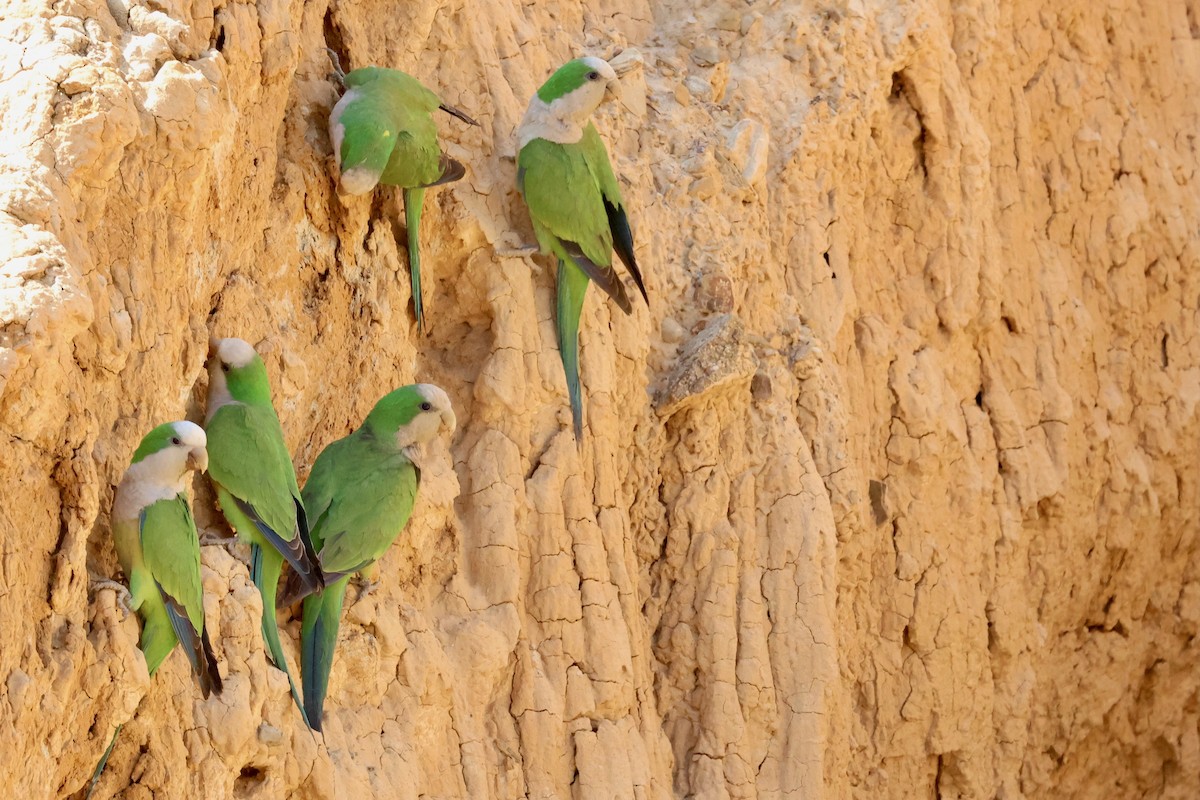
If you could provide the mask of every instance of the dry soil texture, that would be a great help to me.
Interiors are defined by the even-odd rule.
[[[604,0],[595,3],[434,0],[7,0],[0,18],[0,767],[9,797],[50,799],[82,790],[115,725],[126,722],[97,798],[243,798],[1193,798],[1200,795],[1198,413],[1200,6],[1195,0]],[[382,587],[347,606],[322,738],[303,729],[281,674],[265,663],[243,549],[203,548],[207,613],[227,691],[203,702],[179,653],[150,681],[136,646],[138,626],[94,580],[119,573],[107,527],[113,489],[142,433],[161,420],[201,417],[209,334],[246,337],[265,355],[286,437],[302,479],[321,447],[355,427],[382,392],[417,379],[445,386],[458,409],[459,433],[428,453],[415,519],[382,561]],[[636,63],[598,119],[624,187],[651,298],[627,316],[593,291],[582,322],[587,436],[575,445],[554,337],[552,264],[521,252],[533,233],[514,186],[515,129],[528,99],[555,66],[578,53],[613,54]],[[325,122],[337,94],[325,47],[351,66],[403,67],[482,123],[478,129],[438,115],[447,151],[470,168],[466,180],[428,192],[423,230],[428,336],[415,332],[396,192],[338,197]],[[227,535],[204,480],[195,481],[196,514],[206,536]],[[283,614],[293,657],[298,622]]]

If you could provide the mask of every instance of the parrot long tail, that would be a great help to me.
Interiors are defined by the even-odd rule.
[[[314,730],[322,730],[323,710],[338,632],[344,596],[350,576],[346,576],[327,586],[323,592],[309,596],[304,601],[301,640],[301,668],[305,705],[310,725]]]
[[[85,799],[86,800],[90,799],[97,785],[114,748],[119,734],[123,727],[123,723],[116,727],[111,740],[109,744],[98,763],[94,771]]]
[[[251,544],[251,576],[261,595],[263,604],[262,621],[262,634],[272,661],[287,677],[293,698],[306,724],[310,725],[301,698],[288,668],[279,635],[276,617],[276,593],[283,562],[282,556],[272,550],[268,551],[258,544]]]
[[[423,307],[420,274],[419,228],[425,190],[424,188],[403,189],[403,194],[411,284],[411,288],[417,324],[419,332],[424,333]]]
[[[588,276],[576,266],[559,258],[557,292],[557,307],[556,322],[561,358],[563,364],[572,412],[576,440],[581,446],[582,440],[583,417],[579,365],[578,331],[585,295],[589,282]]]

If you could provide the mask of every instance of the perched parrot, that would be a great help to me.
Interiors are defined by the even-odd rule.
[[[272,662],[288,676],[293,696],[303,715],[303,706],[287,666],[276,623],[276,593],[283,563],[286,559],[306,592],[317,591],[323,584],[308,531],[308,525],[293,466],[272,401],[265,364],[250,344],[240,339],[230,338],[212,341],[208,363],[209,380],[205,427],[208,435],[209,472],[223,515],[241,539],[251,546],[251,576],[262,597],[262,633]]]
[[[415,446],[431,441],[444,427],[452,434],[457,423],[446,392],[432,384],[415,384],[396,389],[379,400],[359,429],[326,447],[317,458],[303,491],[304,501],[313,518],[312,536],[326,584],[324,591],[304,599],[301,641],[301,665],[305,707],[311,728],[321,731],[324,702],[337,639],[344,594],[351,575],[372,566],[386,551],[409,520],[417,493],[420,471],[413,460]]]
[[[186,495],[191,471],[207,469],[206,433],[194,423],[181,421],[161,424],[146,435],[134,453],[131,464],[117,488],[111,518],[117,554],[129,585],[130,609],[138,613],[143,623],[139,645],[144,655],[149,675],[153,675],[178,642],[182,646],[205,699],[222,691],[222,682],[204,620],[198,535]],[[118,727],[94,774],[88,794],[93,791],[116,741]]]
[[[370,193],[378,183],[400,187],[403,194],[413,301],[418,329],[424,331],[418,232],[425,188],[459,180],[466,173],[463,165],[440,151],[432,112],[439,108],[472,125],[479,125],[463,112],[440,101],[437,95],[411,76],[398,70],[376,67],[364,67],[347,73],[343,79],[347,90],[333,108],[330,118],[330,135],[340,172],[339,187],[348,194]]]
[[[533,98],[517,131],[519,146],[517,184],[529,210],[534,230],[543,253],[555,255],[558,262],[556,323],[560,349],[572,410],[576,440],[582,441],[582,407],[578,355],[578,328],[587,285],[593,279],[628,315],[633,310],[623,284],[613,266],[614,246],[647,303],[649,299],[635,258],[632,236],[617,180],[612,169],[604,143],[589,118],[614,87],[618,75],[606,61],[592,56],[567,62],[542,85]]]

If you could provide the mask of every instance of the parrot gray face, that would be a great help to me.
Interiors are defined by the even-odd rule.
[[[401,427],[396,434],[397,445],[402,448],[429,442],[444,430],[451,436],[456,429],[456,418],[448,396],[440,387],[430,384],[420,384],[416,387],[422,401],[418,412],[411,422]]]
[[[173,435],[164,442],[162,449],[144,458],[142,470],[144,477],[162,485],[174,485],[191,470],[203,471],[207,469],[208,461],[206,434],[202,428],[192,422],[181,421],[173,424]]]
[[[587,82],[572,94],[563,98],[566,113],[577,120],[586,120],[605,100],[614,99],[620,101],[618,76],[611,66],[604,60],[597,57],[588,57],[581,60],[592,69],[586,76]]]
[[[178,469],[178,476],[193,470],[202,472],[207,470],[208,461],[206,433],[197,425],[186,421],[175,423],[176,435],[170,439],[170,445],[167,451],[172,454],[170,459]]]

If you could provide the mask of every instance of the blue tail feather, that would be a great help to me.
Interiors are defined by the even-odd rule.
[[[341,612],[349,575],[329,584],[321,594],[311,595],[305,599],[303,609],[304,614],[301,638],[301,671],[307,717],[312,728],[318,731],[322,730],[323,720],[323,705],[326,697],[334,652],[337,644]]]
[[[260,545],[251,544],[251,577],[261,594],[263,606],[261,629],[270,659],[287,677],[292,696],[306,724],[310,726],[302,700],[290,673],[279,636],[276,614],[275,598],[283,560],[277,553],[267,553]]]

